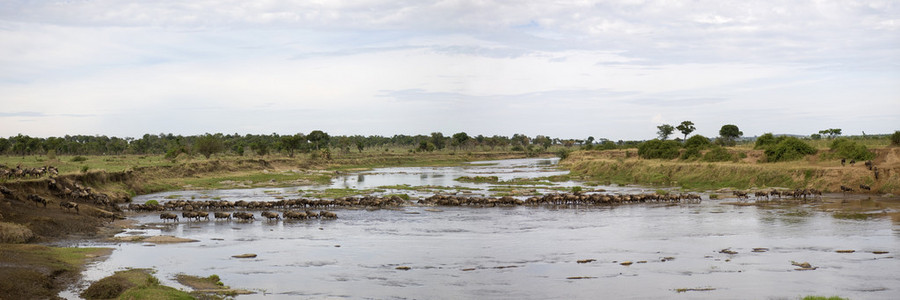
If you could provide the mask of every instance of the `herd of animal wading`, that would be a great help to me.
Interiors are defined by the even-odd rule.
[[[396,208],[407,206],[457,206],[480,207],[517,206],[543,206],[566,207],[634,204],[643,203],[700,203],[703,198],[697,193],[670,193],[608,194],[601,190],[597,191],[565,193],[554,193],[528,197],[492,197],[475,194],[436,194],[416,201],[406,200],[398,195],[380,196],[341,197],[332,199],[282,199],[271,201],[184,200],[156,201],[142,204],[132,203],[130,198],[114,199],[103,193],[95,192],[89,187],[85,187],[78,183],[69,184],[55,180],[59,170],[51,165],[39,168],[20,168],[10,169],[0,168],[0,177],[31,179],[39,179],[46,175],[47,188],[58,200],[59,208],[80,215],[79,203],[89,203],[98,208],[91,211],[91,215],[111,220],[124,218],[124,211],[141,212],[161,212],[159,217],[163,222],[184,220],[190,222],[211,221],[209,212],[213,213],[214,220],[248,222],[256,220],[254,212],[258,211],[261,218],[270,221],[286,220],[337,219],[337,214],[326,209],[373,209]],[[822,199],[822,191],[815,189],[773,189],[768,190],[732,191],[732,196],[741,201],[750,201],[751,193],[757,202],[787,199],[806,201]],[[0,184],[0,196],[9,199],[31,202],[38,208],[46,208],[53,201],[36,194],[21,194]],[[869,160],[864,165],[878,178],[878,168]],[[841,192],[854,192],[855,188],[840,185]],[[859,184],[859,190],[870,190],[869,185]],[[842,159],[841,164],[845,165],[846,161]]]

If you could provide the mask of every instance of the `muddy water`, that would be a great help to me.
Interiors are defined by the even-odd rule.
[[[164,284],[182,287],[172,280],[177,273],[206,276],[217,273],[228,286],[258,291],[238,299],[354,298],[479,299],[617,299],[676,298],[739,299],[796,298],[803,295],[837,295],[858,299],[896,299],[900,285],[900,224],[887,216],[859,220],[838,219],[818,205],[767,208],[725,205],[726,199],[693,204],[671,205],[646,204],[611,207],[517,207],[497,208],[441,207],[434,208],[411,206],[396,210],[337,210],[339,220],[229,222],[186,222],[126,234],[172,235],[200,240],[194,243],[153,245],[138,243],[117,243],[112,257],[85,270],[87,281],[96,280],[126,267],[154,268]],[[388,168],[339,178],[330,186],[368,188],[395,184],[465,186],[487,190],[490,185],[453,182],[457,176],[539,177],[555,174],[546,160],[516,160],[464,168]],[[181,196],[219,197],[228,200],[255,200],[273,198],[273,189],[216,191],[212,193],[179,192]],[[157,214],[140,214],[133,217],[144,224],[158,223]],[[641,187],[606,187],[612,192],[641,192]],[[809,262],[816,270],[799,271],[790,262]],[[237,259],[230,256],[245,253],[259,254],[255,259]],[[143,196],[136,201],[164,198],[168,194]],[[758,247],[768,248],[768,252],[751,252]],[[679,293],[677,289],[707,289]],[[894,206],[876,208],[893,212]],[[719,253],[727,248],[737,254]],[[620,264],[626,260],[634,263],[626,267]],[[299,188],[279,190],[287,194]],[[855,253],[836,253],[849,248]],[[594,259],[586,264],[576,261]]]

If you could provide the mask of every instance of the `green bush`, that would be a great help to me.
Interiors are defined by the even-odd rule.
[[[680,159],[685,160],[689,160],[698,159],[702,157],[702,155],[700,152],[700,148],[698,147],[689,147],[681,154]]]
[[[680,148],[680,144],[678,142],[669,140],[667,141],[662,141],[658,139],[654,139],[643,143],[638,146],[638,153],[639,157],[647,159],[673,159],[678,157]]]
[[[81,172],[83,173],[87,173],[90,168],[89,166],[85,165],[83,167],[82,165]]]
[[[875,158],[875,154],[867,150],[866,146],[855,142],[845,138],[834,139],[830,147],[836,157],[841,158],[860,160],[870,160]]]
[[[896,146],[900,146],[900,131],[895,131],[891,136],[891,145]]]
[[[765,133],[756,139],[754,149],[766,149],[769,147],[777,145],[782,139],[778,139],[771,133]]]
[[[149,205],[155,205],[153,206],[159,205],[158,201],[156,200],[149,200],[144,204]]]
[[[557,156],[562,159],[566,159],[572,151],[567,149],[561,149],[556,152],[556,154]]]
[[[732,161],[736,160],[735,156],[726,149],[720,146],[715,146],[710,151],[703,155],[702,160],[708,162],[717,162]]]
[[[706,149],[710,147],[712,143],[709,139],[701,135],[694,135],[686,140],[684,144],[685,148],[691,148]]]
[[[798,160],[807,155],[816,154],[816,149],[804,142],[794,137],[779,137],[780,141],[776,145],[768,147],[765,151],[765,160],[768,162],[776,162]]]
[[[82,156],[76,156],[71,159],[72,162],[83,162],[87,160],[87,158]]]

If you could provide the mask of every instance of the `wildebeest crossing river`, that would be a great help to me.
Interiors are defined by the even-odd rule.
[[[110,258],[91,266],[85,272],[86,280],[97,280],[125,267],[154,268],[164,284],[181,287],[173,278],[177,273],[205,276],[216,274],[228,285],[258,292],[238,299],[319,298],[516,299],[739,298],[796,298],[806,295],[835,295],[864,299],[889,299],[897,296],[900,280],[900,222],[887,216],[859,220],[836,218],[816,203],[767,207],[725,205],[730,199],[709,201],[705,193],[701,203],[646,203],[627,205],[549,206],[501,206],[493,207],[408,205],[393,209],[335,209],[337,220],[217,221],[162,223],[158,213],[137,213],[130,217],[151,227],[126,234],[169,235],[198,240],[192,243],[165,244],[119,243]],[[485,194],[511,193],[517,199],[579,185],[575,182],[550,182],[528,185],[503,184],[519,179],[566,174],[553,168],[554,159],[525,159],[481,163],[466,167],[385,168],[338,177],[331,186],[207,191],[179,191],[136,197],[137,204],[148,200],[199,199],[274,201],[333,188],[354,188],[382,195],[404,193],[421,200],[436,193]],[[652,193],[656,188],[629,186],[584,186],[584,191],[601,188],[608,194]],[[497,176],[497,182],[484,183],[458,182],[456,177]],[[241,253],[256,253],[256,258],[232,258]],[[810,263],[807,271],[791,263]],[[836,250],[855,250],[851,253],[840,253]]]

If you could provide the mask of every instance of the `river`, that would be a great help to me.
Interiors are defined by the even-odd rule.
[[[163,284],[187,289],[173,280],[176,273],[204,276],[216,274],[228,285],[257,292],[237,299],[358,298],[389,299],[618,299],[676,298],[693,299],[796,299],[806,295],[840,296],[856,299],[895,299],[900,292],[900,222],[887,216],[860,220],[834,218],[822,203],[762,208],[724,204],[735,199],[709,200],[706,194],[700,204],[639,204],[612,206],[555,207],[428,207],[412,205],[394,209],[368,210],[337,209],[338,220],[258,221],[247,223],[229,221],[187,222],[128,232],[124,234],[169,235],[199,240],[192,243],[169,244],[129,243],[84,243],[78,246],[107,246],[116,249],[109,258],[89,266],[84,272],[86,281],[95,281],[125,268],[154,268]],[[436,193],[490,194],[522,188],[531,193],[547,193],[581,184],[573,181],[543,183],[519,188],[487,183],[461,183],[454,179],[463,176],[497,176],[501,181],[566,174],[554,168],[557,159],[523,159],[473,163],[469,166],[386,168],[338,176],[329,186],[172,192],[138,196],[133,201],[200,198],[231,200],[274,200],[280,197],[289,198],[330,188],[369,189],[378,194],[409,193],[414,199]],[[658,189],[635,186],[584,186],[585,190],[602,188],[607,193],[650,193]],[[159,224],[158,214],[143,213],[129,216],[142,224]],[[850,205],[854,202],[880,202],[868,199],[841,199],[839,195],[827,195],[824,201]],[[401,184],[433,188],[412,190],[383,188]],[[810,263],[816,270],[799,270],[791,261]],[[251,259],[231,258],[244,252],[259,255]],[[854,253],[837,253],[846,249]]]

